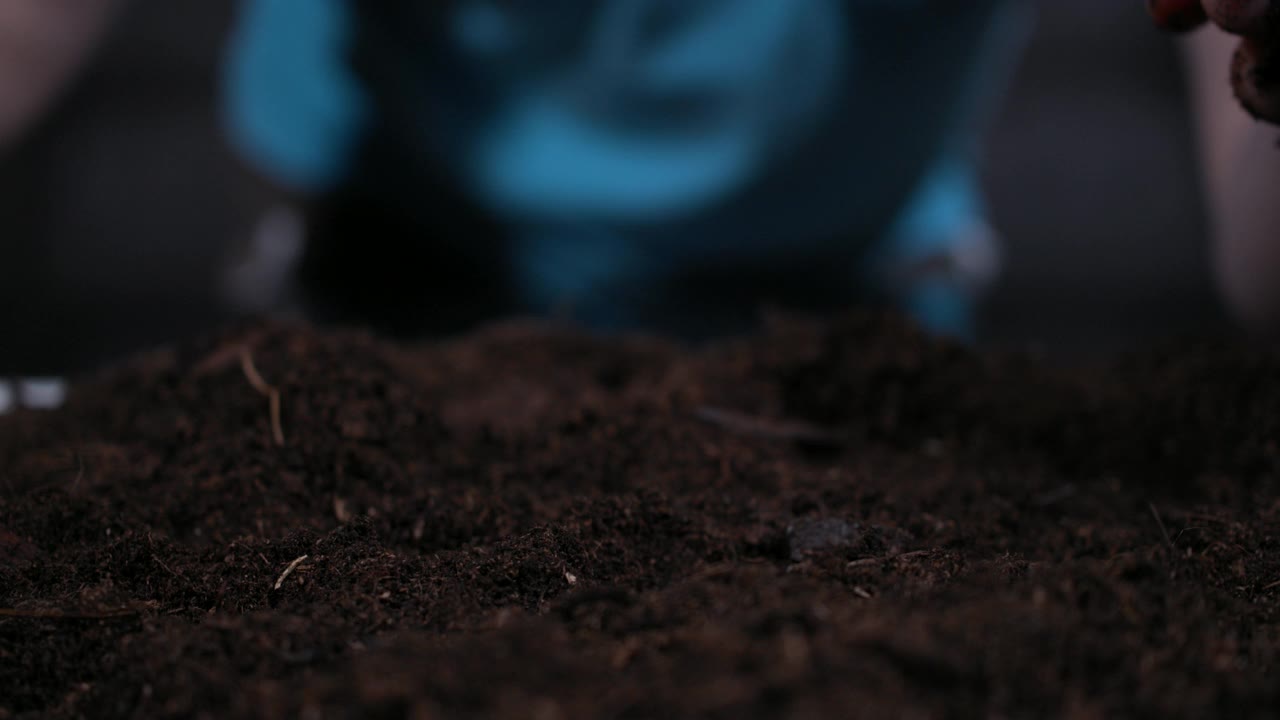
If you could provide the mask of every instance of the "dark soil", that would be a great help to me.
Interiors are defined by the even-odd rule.
[[[1280,356],[1223,345],[1178,346],[1093,370],[1054,370],[1023,357],[982,354],[922,337],[892,320],[856,315],[827,326],[780,320],[758,337],[692,352],[646,338],[600,340],[554,328],[508,325],[440,346],[400,348],[364,336],[257,325],[145,357],[82,384],[62,412],[11,416],[0,425],[0,717],[402,717],[1273,717],[1280,695]],[[283,447],[274,443],[267,398],[246,379],[240,347],[280,395]]]

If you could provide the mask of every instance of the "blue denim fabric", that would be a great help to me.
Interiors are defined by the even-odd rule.
[[[982,223],[982,206],[968,165],[974,153],[975,122],[1005,75],[1026,3],[1012,0],[622,0],[459,0],[450,44],[422,49],[421,89],[442,111],[420,121],[462,188],[510,228],[514,258],[531,309],[567,303],[593,308],[588,318],[603,326],[630,322],[625,288],[642,288],[692,264],[764,264],[799,253],[827,256],[836,282],[865,283],[865,267],[947,250],[954,229]],[[352,33],[350,9],[343,0],[248,0],[227,66],[228,124],[238,146],[268,173],[301,190],[318,191],[339,183],[371,110],[342,58]],[[932,327],[963,330],[972,286],[946,280],[957,292],[924,291],[921,302],[909,300],[910,288],[890,293]],[[452,69],[461,66],[485,91],[459,87]]]

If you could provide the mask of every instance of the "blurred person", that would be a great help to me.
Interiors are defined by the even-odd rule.
[[[695,337],[747,328],[764,302],[802,309],[828,309],[858,302],[891,302],[937,333],[971,337],[975,302],[996,271],[999,255],[976,180],[979,129],[1006,81],[1029,23],[1029,4],[1016,0],[470,0],[419,2],[402,0],[246,0],[228,55],[226,113],[233,142],[258,171],[306,210],[301,219],[274,212],[257,252],[277,260],[298,257],[298,290],[319,317],[407,332],[458,327],[503,312],[561,313],[600,329],[646,328]]]
[[[1172,30],[1188,31],[1209,23],[1214,26],[1189,38],[1186,48],[1193,108],[1197,121],[1204,189],[1213,232],[1213,253],[1220,287],[1228,304],[1248,328],[1273,336],[1280,327],[1280,150],[1276,128],[1260,121],[1280,122],[1280,3],[1273,0],[1148,0],[1149,7],[1159,23]]]

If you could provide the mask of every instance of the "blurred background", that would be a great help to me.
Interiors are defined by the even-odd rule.
[[[122,0],[87,60],[16,143],[0,149],[0,375],[60,374],[91,368],[138,347],[200,332],[235,315],[224,300],[224,275],[273,201],[226,147],[218,116],[218,62],[237,4],[231,0]],[[1006,103],[990,131],[983,169],[995,224],[1005,241],[1005,271],[983,312],[983,342],[1036,349],[1065,358],[1096,356],[1175,335],[1221,333],[1229,328],[1212,288],[1184,81],[1174,42],[1152,29],[1139,0],[1081,0],[1074,2],[1043,2],[1037,28]]]

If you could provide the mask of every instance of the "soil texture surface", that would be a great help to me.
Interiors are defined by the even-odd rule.
[[[857,314],[826,323],[775,317],[759,335],[693,350],[645,337],[599,339],[564,328],[512,323],[433,345],[395,346],[363,334],[253,324],[141,357],[79,383],[65,409],[0,418],[0,718],[145,717],[345,718],[828,717],[1273,717],[1280,701],[1280,354],[1222,344],[1180,344],[1088,369],[1055,369],[1025,356],[983,353],[924,337],[894,319]]]

